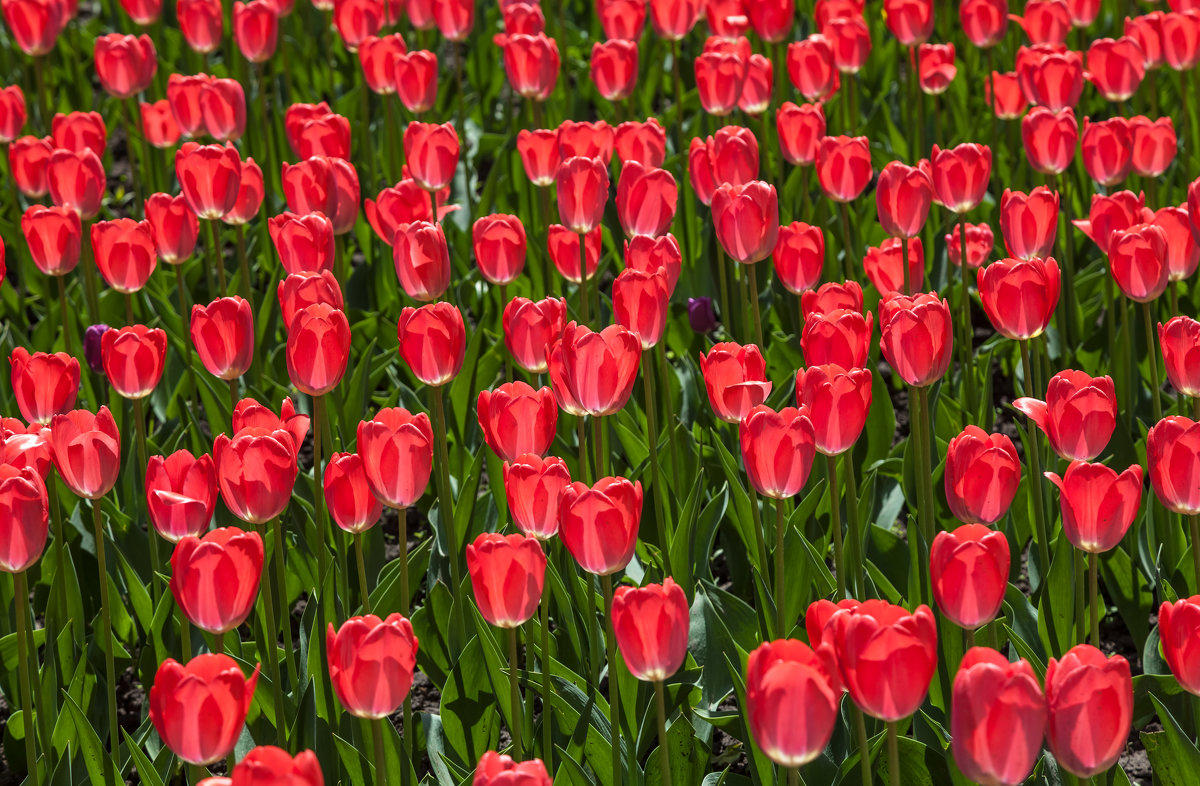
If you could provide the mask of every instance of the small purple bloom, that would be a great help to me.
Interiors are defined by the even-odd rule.
[[[102,353],[102,338],[105,332],[111,329],[108,325],[102,324],[88,326],[85,332],[84,345],[86,362],[93,371],[100,374],[104,373]]]
[[[719,323],[713,309],[712,299],[708,297],[701,297],[697,298],[688,298],[688,315],[690,326],[694,332],[703,333],[708,333],[716,329]]]

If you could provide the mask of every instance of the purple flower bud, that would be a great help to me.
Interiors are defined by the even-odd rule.
[[[700,297],[698,298],[688,298],[688,318],[692,331],[700,333],[708,333],[716,329],[719,323],[713,309],[712,299],[708,297]]]
[[[88,326],[85,332],[84,345],[86,362],[93,371],[99,374],[104,373],[102,353],[102,338],[105,332],[111,329],[108,325],[102,324]]]

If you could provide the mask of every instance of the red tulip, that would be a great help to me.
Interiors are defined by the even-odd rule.
[[[788,37],[794,23],[793,16],[797,10],[795,0],[763,0],[763,2],[746,4],[746,12],[750,18],[750,23],[758,37],[769,43],[777,43]]]
[[[812,366],[833,364],[848,368],[862,368],[866,361],[873,325],[873,315],[869,313],[865,316],[859,312],[846,309],[836,309],[829,311],[806,312],[801,340],[801,346],[806,365]]]
[[[1013,406],[1031,418],[1046,435],[1054,451],[1062,458],[1069,461],[1090,461],[1099,455],[1108,443],[1115,428],[1117,410],[1114,383],[1110,377],[1092,377],[1083,372],[1068,370],[1057,374],[1049,381],[1046,401],[1029,398],[1019,398],[1013,402]]]
[[[55,415],[66,413],[74,407],[80,382],[80,366],[77,359],[61,352],[51,354],[42,352],[29,353],[24,347],[15,347],[10,356],[12,392],[22,416],[29,423],[49,424]]]
[[[606,167],[611,161],[615,144],[615,130],[603,120],[592,122],[566,120],[560,124],[557,135],[558,152],[562,160],[578,156],[600,160]]]
[[[1152,220],[1153,214],[1145,208],[1144,194],[1135,195],[1127,190],[1110,195],[1093,194],[1087,220],[1075,220],[1073,224],[1091,238],[1102,251],[1108,252],[1112,235],[1117,230],[1124,230],[1138,224]]]
[[[546,100],[554,90],[558,77],[560,61],[557,43],[542,32],[535,35],[517,34],[508,36],[504,48],[504,64],[510,85],[515,92],[525,98],[540,101]]]
[[[1200,596],[1194,596],[1173,602],[1163,602],[1159,608],[1158,625],[1162,654],[1182,688],[1193,695],[1200,695],[1200,672],[1197,668],[1196,642],[1200,641],[1200,623],[1196,613],[1200,606]]]
[[[822,189],[829,198],[839,202],[850,202],[857,198],[867,186],[871,178],[872,168],[867,137],[827,136],[819,141],[816,163],[817,175]]]
[[[1048,174],[1058,174],[1064,171],[1074,159],[1078,138],[1078,127],[1073,111],[1067,110],[1056,113],[1042,107],[1033,107],[1022,121],[1022,136],[1026,153],[1031,165],[1036,171]]]
[[[1085,76],[1082,57],[1079,53],[1057,45],[1038,45],[1031,47],[1021,47],[1016,55],[1015,68],[1022,94],[1029,103],[1042,106],[1056,112],[1077,106],[1081,95]]]
[[[199,231],[198,219],[188,206],[186,200],[182,195],[174,197],[161,193],[154,193],[145,202],[145,214],[153,238],[158,259],[169,264],[180,264],[188,259],[194,251]]]
[[[407,53],[407,47],[399,32],[388,35],[367,37],[360,42],[357,53],[366,83],[370,90],[376,94],[389,95],[396,92],[395,58]]]
[[[331,218],[336,215],[337,205],[337,187],[331,161],[327,156],[313,156],[293,165],[285,162],[282,166],[281,180],[289,210],[300,215],[319,213]]]
[[[212,81],[212,77],[205,74],[186,76],[175,73],[168,76],[167,101],[176,124],[181,129],[181,133],[190,139],[203,133],[203,125],[204,119],[200,101],[201,94],[206,86]]]
[[[1094,647],[1082,644],[1074,647],[1061,659],[1050,658],[1045,677],[1045,694],[1048,711],[1047,740],[1049,748],[1063,769],[1081,778],[1087,778],[1106,771],[1116,763],[1125,746],[1131,725],[1133,708],[1133,688],[1128,661],[1120,655],[1106,656]]]
[[[743,185],[757,179],[759,166],[758,144],[752,132],[747,129],[735,126],[725,126],[712,136],[704,140],[693,138],[689,151],[689,174],[693,188],[701,201],[706,205],[710,204],[714,190],[722,184]]]
[[[830,19],[820,26],[820,31],[830,42],[832,48],[834,63],[840,73],[850,75],[857,74],[864,66],[870,54],[872,42],[870,32],[861,14]],[[838,89],[838,79],[834,80],[833,91]]]
[[[54,47],[57,37],[69,19],[65,13],[65,4],[50,0],[6,0],[0,7],[3,14],[7,29],[21,51],[32,57],[39,57],[48,54]]]
[[[330,112],[324,112],[306,116],[302,114],[292,115],[284,122],[290,145],[301,159],[321,158],[338,159],[346,159],[350,158],[351,138],[351,129],[349,121],[346,117]],[[329,161],[331,167],[335,161]],[[322,177],[318,172],[318,180]]]
[[[973,143],[965,143],[951,149],[941,149],[935,144],[931,156],[931,179],[935,200],[952,212],[960,214],[968,212],[978,205],[986,193],[991,170],[992,154],[989,147]]]
[[[744,264],[752,264],[768,257],[776,246],[779,229],[778,206],[775,187],[757,180],[742,186],[722,185],[713,194],[712,205],[717,235],[725,250],[733,259]]]
[[[1147,437],[1147,461],[1152,486],[1161,503],[1171,511],[1191,516],[1200,513],[1200,491],[1196,479],[1200,470],[1200,426],[1190,419],[1178,416],[1168,416],[1152,427]]]
[[[944,376],[951,360],[953,340],[953,323],[947,301],[937,299],[936,292],[911,296],[898,295],[880,303],[881,350],[884,356],[896,372],[907,384],[917,387],[929,386]]]
[[[888,28],[903,46],[912,47],[928,40],[932,33],[934,22],[934,4],[928,0],[884,0],[884,11]]]
[[[171,556],[172,576],[170,580],[171,592],[187,619],[202,630],[219,636],[242,625],[253,610],[263,571],[264,545],[258,532],[245,532],[235,527],[217,528],[201,537],[187,533],[177,544]]]
[[[971,647],[963,658],[954,679],[951,718],[952,750],[956,764],[966,777],[975,782],[1013,785],[1025,782],[1040,755],[1047,714],[1045,701],[1036,676],[1028,662],[1022,659],[1012,662],[998,652],[982,647]]]
[[[95,38],[94,58],[97,75],[106,92],[119,99],[125,99],[149,88],[157,68],[157,54],[152,40],[147,35],[137,36],[110,33]],[[157,12],[154,17],[140,24],[146,24],[158,17]]]
[[[919,84],[923,92],[932,95],[943,94],[958,73],[955,64],[955,52],[953,44],[935,44],[921,43],[918,49],[918,72]]]
[[[1163,117],[1153,121],[1141,115],[1129,120],[1131,135],[1131,159],[1133,171],[1143,178],[1156,178],[1164,173],[1176,156],[1177,148],[1176,134],[1170,117]]]
[[[0,465],[0,571],[8,573],[20,573],[33,566],[43,553],[48,533],[48,503],[47,490],[42,478],[33,467],[27,466],[19,468],[6,463]],[[23,597],[17,602],[28,602]]]
[[[340,286],[331,271],[325,270],[318,272],[306,272],[290,274],[277,287],[277,296],[280,305],[283,323],[289,325],[294,314],[311,305],[322,303],[338,310],[344,310],[344,302]]]
[[[436,24],[434,6],[437,0],[404,0],[404,9],[408,14],[410,22],[415,29],[422,30],[432,30]]]
[[[649,0],[651,21],[655,34],[659,37],[669,41],[677,41],[685,38],[695,25],[702,9],[701,0]]]
[[[650,117],[645,122],[627,121],[617,126],[614,138],[615,151],[622,162],[637,161],[647,167],[661,167],[664,162],[666,153],[665,147],[666,141],[665,130],[656,118]]]
[[[503,478],[508,508],[515,524],[525,535],[542,540],[548,540],[557,534],[559,526],[559,500],[563,489],[572,482],[566,463],[554,456],[543,458],[536,454],[523,454],[513,461],[504,463]]]
[[[494,390],[480,391],[477,403],[478,422],[488,445],[501,460],[510,462],[525,454],[546,455],[554,439],[558,412],[553,393],[548,386],[535,390],[522,381],[502,384]]]
[[[887,234],[894,237],[914,237],[919,234],[926,220],[932,199],[933,191],[932,182],[926,170],[920,167],[911,167],[897,160],[886,165],[880,173],[876,188],[877,211],[880,223]]]
[[[283,783],[293,786],[324,786],[324,780],[317,757],[311,750],[302,751],[293,758],[287,751],[273,746],[260,745],[249,751],[233,769],[233,779],[207,779],[200,783],[209,786],[231,786],[245,784],[249,786],[276,786]],[[227,783],[207,783],[211,781],[227,780]]]
[[[621,224],[628,236],[644,235],[656,237],[667,231],[675,215],[678,194],[676,182],[670,173],[662,169],[647,167],[636,161],[628,161],[622,167],[616,194],[616,205]]]
[[[776,274],[783,287],[794,294],[799,294],[815,287],[820,279],[825,253],[825,245],[824,236],[820,228],[799,221],[780,227],[777,243],[772,253],[773,262]]]
[[[1048,326],[1058,302],[1061,285],[1061,273],[1054,258],[1033,258],[1027,260],[1007,259],[996,262],[980,270],[977,278],[980,297],[985,311],[994,328],[1006,337],[1017,340],[1026,340],[1041,335]]]
[[[561,336],[565,319],[566,305],[564,300],[551,298],[535,302],[518,296],[506,305],[503,316],[503,326],[505,343],[517,364],[531,373],[542,374],[548,369],[546,357],[549,347]]]
[[[937,664],[937,631],[933,612],[922,604],[912,613],[881,600],[869,600],[856,607],[838,610],[830,620],[824,634],[830,638],[841,678],[854,702],[866,715],[890,722],[898,721],[915,713],[924,699]]]
[[[73,151],[60,148],[51,153],[46,163],[46,177],[51,197],[56,205],[73,208],[85,220],[95,217],[99,213],[100,203],[106,188],[106,181],[103,167],[97,155],[91,150]]]
[[[393,238],[393,261],[398,278],[406,294],[419,301],[428,302],[440,297],[450,285],[452,273],[446,239],[441,225],[424,222],[418,222],[399,226]]]
[[[247,680],[234,659],[224,654],[203,654],[192,658],[185,666],[170,658],[160,664],[149,692],[149,717],[163,743],[182,760],[191,764],[204,766],[215,762],[232,753],[242,731],[252,702],[259,673],[258,666]]]
[[[297,472],[297,451],[291,434],[281,428],[273,430],[260,427],[239,427],[232,441],[226,434],[217,435],[214,445],[213,454],[217,469],[219,489],[226,505],[235,516],[251,524],[265,524],[281,514],[290,500]]]
[[[230,211],[235,205],[238,197],[242,168],[240,156],[231,144],[202,146],[190,141],[179,149],[175,157],[175,169],[183,195],[194,213],[200,218],[210,220],[218,219]]]
[[[289,377],[297,388],[313,397],[324,395],[334,389],[342,379],[349,359],[351,338],[350,326],[344,312],[321,303],[308,306],[295,313],[287,331],[286,358]]]
[[[447,0],[443,2],[436,2],[433,7],[433,15],[438,28],[444,37],[451,41],[459,42],[466,41],[474,25],[475,5],[474,0]]]
[[[777,412],[764,405],[759,405],[750,410],[740,423],[739,438],[742,457],[750,482],[759,493],[774,499],[786,499],[797,495],[803,488],[811,471],[815,450],[815,431],[807,409],[786,407]]]
[[[233,207],[221,217],[223,222],[230,225],[244,225],[257,215],[264,197],[264,182],[261,170],[252,157],[248,157],[241,162],[240,179],[238,194]]]
[[[694,60],[694,70],[699,99],[705,112],[714,116],[726,116],[737,107],[747,75],[747,65],[745,60],[737,54],[710,51],[702,54]]]
[[[519,132],[517,140],[517,148],[527,176],[534,185],[544,187],[554,183],[561,161],[558,145],[558,133],[555,129],[530,131],[524,129]]]
[[[561,338],[553,347],[548,357],[553,388],[561,407],[564,400],[576,401],[584,413],[596,416],[611,415],[621,410],[627,402],[637,375],[642,352],[641,343],[636,333],[620,325],[612,325],[596,333],[572,321],[565,327]]]
[[[52,121],[52,138],[55,148],[76,151],[90,149],[99,159],[105,155],[107,140],[107,132],[104,118],[98,112],[72,112],[68,114],[56,114]]]
[[[252,398],[241,399],[235,406],[232,417],[232,424],[235,435],[248,428],[264,429],[270,432],[282,430],[290,437],[294,450],[298,451],[308,433],[310,420],[308,416],[296,412],[294,405],[290,398],[283,399],[279,416],[272,411]]]
[[[157,264],[154,231],[149,221],[138,222],[128,218],[109,221],[98,221],[91,226],[91,241],[95,262],[106,283],[116,291],[128,294],[139,291],[144,286]]]
[[[109,382],[119,395],[132,399],[144,398],[150,394],[161,378],[164,369],[167,344],[167,334],[161,329],[152,329],[140,325],[106,331],[102,341],[103,365]]]
[[[384,3],[379,0],[335,0],[333,12],[333,22],[347,50],[355,52],[363,40],[378,34],[383,25]]]
[[[1186,316],[1178,316],[1171,319],[1164,325],[1160,323],[1158,327],[1158,336],[1167,376],[1172,386],[1181,393],[1194,398],[1200,395],[1200,323]]]
[[[990,48],[999,43],[1006,33],[1008,21],[1008,0],[966,0],[959,5],[959,19],[967,39],[977,48]]]
[[[930,551],[931,584],[935,601],[945,617],[958,626],[967,630],[974,630],[994,620],[999,612],[1006,591],[1010,564],[1010,550],[1004,534],[979,523],[969,523],[950,531],[939,532],[933,540]],[[1015,493],[1016,480],[1012,484]],[[1016,462],[1015,451],[1012,460]]]
[[[38,269],[45,274],[56,276],[65,275],[74,269],[79,259],[82,230],[78,213],[67,207],[31,205],[21,217],[21,227],[30,255]]]
[[[402,225],[418,222],[433,222],[435,217],[427,195],[411,178],[400,181],[395,187],[382,190],[378,195],[376,200],[366,199],[364,205],[364,209],[368,222],[379,237],[388,245],[392,245],[394,236],[398,228]]]
[[[1200,58],[1200,19],[1196,14],[1172,12],[1162,16],[1162,41],[1163,59],[1173,70],[1182,71],[1193,69]],[[1143,42],[1143,50],[1148,49]],[[1136,34],[1126,32],[1137,38]]]
[[[668,302],[671,294],[666,270],[660,267],[655,273],[646,273],[638,270],[628,269],[619,274],[613,283],[612,295],[614,316],[618,324],[638,334],[643,350],[652,348],[658,344],[665,332],[668,313]]]
[[[331,222],[323,214],[315,213],[300,215],[286,212],[268,219],[268,231],[282,265],[289,274],[308,272],[333,271],[335,259],[335,241]]]
[[[1018,23],[1032,44],[1064,44],[1071,27],[1071,20],[1069,8],[1063,0],[1030,0],[1026,3],[1024,17],[1012,15],[1009,18]]]
[[[233,33],[234,39],[243,56],[252,63],[260,63],[268,61],[274,54],[277,46],[278,32],[278,17],[274,7],[270,0],[254,0],[248,3],[235,2],[233,8]]]
[[[607,166],[598,159],[576,156],[567,159],[560,165],[556,178],[560,221],[576,234],[585,234],[600,224],[608,197],[609,179]]]
[[[180,29],[188,45],[193,51],[204,54],[210,53],[220,46],[223,33],[223,15],[221,3],[217,0],[178,0],[177,15]]]
[[[524,267],[526,254],[526,236],[524,227],[517,215],[493,214],[477,219],[473,226],[473,248],[477,264],[484,279],[493,284],[504,285],[511,283],[517,279]]]
[[[551,786],[551,779],[542,761],[537,759],[532,759],[518,763],[508,756],[489,751],[479,759],[472,786]]]
[[[190,322],[190,333],[192,342],[203,364],[210,374],[225,380],[235,380],[249,369],[253,357],[254,339],[253,313],[249,303],[240,297],[234,296],[217,299],[207,306],[193,305]]]
[[[1191,232],[1190,221],[1185,207],[1164,207],[1156,212],[1151,223],[1164,231],[1167,239],[1167,261],[1170,282],[1181,281],[1190,277],[1200,265],[1200,248]]]
[[[646,11],[646,0],[600,0],[597,4],[597,10],[605,36],[609,40],[619,39],[633,41],[639,40],[645,25]],[[509,8],[530,7],[521,3]],[[541,6],[530,6],[535,9]],[[541,21],[544,28],[544,18]],[[506,30],[508,25],[506,20]]]
[[[323,478],[324,495],[331,517],[341,530],[354,534],[359,534],[371,528],[381,519],[382,505],[371,489],[363,458],[357,453],[339,453],[332,454],[325,468]]]
[[[771,391],[772,383],[766,380],[765,361],[758,347],[754,345],[741,346],[731,342],[715,344],[707,354],[700,353],[700,366],[710,404],[719,419],[732,423],[739,423],[754,408],[763,403]]]
[[[359,422],[357,433],[357,444],[370,489],[383,505],[401,509],[412,506],[423,494],[427,487],[431,470],[433,435],[428,416],[421,412],[414,416],[404,408],[381,409],[372,420]]]
[[[738,108],[748,115],[756,117],[763,115],[769,108],[772,100],[774,87],[774,76],[772,62],[765,55],[753,54],[747,61],[746,77],[738,103]]]
[[[637,540],[643,500],[643,490],[640,481],[632,482],[624,478],[608,477],[600,479],[591,487],[579,481],[565,487],[561,493],[559,510],[560,536],[565,546],[583,570],[594,575],[609,575],[625,569],[632,557]]]
[[[1109,266],[1114,279],[1125,295],[1135,301],[1145,303],[1151,302],[1164,292],[1169,282],[1170,272],[1167,257],[1167,234],[1160,226],[1143,223],[1124,229],[1115,230],[1111,235],[1108,248]]]
[[[20,191],[29,198],[40,198],[48,192],[48,163],[54,149],[51,139],[47,137],[43,139],[31,136],[25,136],[14,140],[8,149],[8,161],[13,179]]]
[[[327,630],[327,648],[330,677],[335,693],[346,711],[357,717],[372,719],[384,718],[398,710],[411,689],[418,647],[418,640],[408,619],[394,612],[385,619],[372,615],[350,618],[338,630],[330,623]]]
[[[632,94],[637,82],[638,70],[638,47],[636,41],[611,40],[603,43],[593,43],[590,65],[591,78],[601,96],[610,101],[620,101],[626,99]]]
[[[405,308],[401,313],[398,326],[399,350],[401,357],[419,380],[430,386],[441,386],[450,381],[460,370],[464,359],[466,335],[462,315],[456,306],[445,302],[429,303],[419,308]]]
[[[120,435],[108,407],[102,406],[96,414],[79,409],[53,416],[50,427],[50,444],[56,469],[64,483],[78,496],[95,500],[105,495],[116,482],[120,466]]]
[[[0,422],[0,464],[6,464],[15,469],[32,468],[43,481],[47,478],[52,468],[52,459],[50,443],[50,428],[38,422],[27,426],[21,420],[14,418],[2,418]]]
[[[746,711],[755,740],[768,758],[784,767],[797,768],[814,760],[825,750],[837,721],[842,688],[832,652],[828,647],[814,650],[800,641],[780,639],[762,644],[750,654],[747,664],[746,683]]]
[[[863,306],[863,294],[859,283],[852,281],[847,281],[842,283],[830,282],[821,285],[814,290],[804,293],[801,298],[801,306],[804,317],[808,319],[815,314],[826,314],[843,309],[862,313]]]
[[[837,72],[834,66],[834,54],[830,40],[823,35],[815,34],[788,45],[786,64],[789,77],[794,87],[810,102],[822,101],[837,88]]]
[[[781,152],[785,160],[794,165],[810,165],[816,160],[819,140],[825,136],[826,125],[824,112],[820,104],[809,103],[798,105],[786,101],[777,111],[776,122]]]
[[[1059,488],[1062,508],[1062,521],[1064,533],[1074,547],[1090,553],[1103,553],[1117,546],[1128,530],[1137,514],[1141,502],[1142,482],[1142,468],[1135,464],[1119,474],[1106,466],[1077,460],[1072,462],[1062,477],[1053,472],[1046,472],[1045,476]],[[1152,481],[1154,477],[1154,459],[1148,456],[1152,469]]]
[[[1058,225],[1059,193],[1038,185],[1027,194],[1006,188],[1001,199],[1000,226],[1009,255],[1026,260],[1049,256],[1052,252]]]
[[[493,533],[483,533],[466,547],[466,562],[473,590],[480,613],[489,624],[503,628],[517,628],[533,617],[542,598],[547,558],[538,539],[518,534],[505,536]]]
[[[1094,122],[1084,119],[1084,129],[1080,145],[1085,168],[1092,179],[1107,187],[1123,181],[1128,175],[1132,167],[1131,131],[1128,121],[1122,117],[1115,117],[1105,121]]]
[[[673,292],[680,275],[682,266],[682,257],[677,240],[669,232],[661,236],[653,238],[645,235],[635,236],[625,241],[624,252],[625,268],[651,274],[662,268],[666,276],[668,292]]]
[[[1156,11],[1132,18],[1126,16],[1124,24],[1124,34],[1135,41],[1143,53],[1146,71],[1160,69],[1165,64],[1164,47],[1164,22],[1167,15]]]
[[[966,232],[967,264],[969,268],[978,269],[987,261],[991,254],[994,246],[994,237],[991,227],[985,223],[977,224],[965,223]],[[957,267],[962,267],[962,230],[960,225],[953,228],[951,232],[943,236],[946,244],[947,257],[951,263]]]
[[[816,451],[827,456],[839,455],[851,449],[863,430],[872,400],[872,376],[870,370],[858,368],[848,370],[836,365],[822,365],[799,370],[796,376],[797,405],[807,412],[813,426]]]
[[[215,464],[207,453],[196,459],[189,451],[182,449],[166,457],[156,455],[149,458],[145,478],[147,508],[151,522],[158,535],[176,544],[186,536],[201,536],[208,528],[213,516],[218,491]]]
[[[1028,102],[1021,90],[1016,72],[1002,72],[991,71],[991,77],[984,85],[986,95],[996,117],[1002,119],[1014,119],[1020,117],[1025,111]]]
[[[1145,56],[1137,42],[1132,38],[1123,36],[1119,39],[1101,38],[1092,41],[1086,53],[1087,77],[1107,101],[1114,102],[1126,101],[1135,94],[1145,75]]]
[[[682,588],[668,576],[661,584],[647,584],[637,588],[625,586],[619,587],[613,596],[611,618],[617,644],[627,667],[636,678],[646,681],[662,681],[676,673],[686,659],[689,630],[689,606]]]
[[[334,197],[335,207],[332,218],[333,224],[333,234],[338,235],[345,235],[353,229],[358,220],[358,205],[360,194],[358,182],[358,172],[350,162],[343,158],[329,158],[329,165],[333,172]]]
[[[426,190],[435,191],[448,186],[454,175],[459,156],[459,138],[451,123],[439,125],[422,123],[414,121],[406,129],[404,135],[404,145],[406,160],[415,180]]]
[[[863,261],[864,270],[870,282],[879,291],[882,298],[886,299],[895,294],[915,294],[923,285],[925,278],[925,266],[924,251],[920,237],[913,237],[906,240],[899,238],[890,238],[884,241],[881,246],[868,249]],[[908,273],[909,285],[905,292],[904,249],[903,244],[907,244]]]

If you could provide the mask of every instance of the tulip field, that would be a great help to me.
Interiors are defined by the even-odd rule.
[[[1200,786],[1200,32],[1200,0],[432,0],[0,0],[0,352],[10,360],[0,391],[0,786],[367,786]]]

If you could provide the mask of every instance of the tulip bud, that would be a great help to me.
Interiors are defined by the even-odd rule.
[[[580,482],[573,483],[563,489],[560,499],[560,535],[565,546],[583,570],[594,575],[609,575],[624,569],[632,558],[637,539],[643,500],[643,490],[640,481],[632,483],[625,478],[607,477],[599,479],[592,487]]]
[[[1143,474],[1140,466],[1134,465],[1119,474],[1105,465],[1073,460],[1062,477],[1050,471],[1043,474],[1060,489],[1063,531],[1070,543],[1082,551],[1099,554],[1115,548],[1133,523],[1141,503]],[[1148,441],[1148,461],[1154,466],[1156,457],[1149,454],[1153,451]]]
[[[523,454],[513,461],[504,463],[503,478],[508,508],[517,527],[526,535],[542,540],[548,540],[557,534],[559,526],[559,502],[562,492],[572,481],[566,464],[562,459],[552,456],[544,459],[536,454]]]
[[[952,750],[956,764],[967,778],[980,783],[1019,784],[1026,780],[1040,756],[1047,715],[1045,701],[1036,676],[1026,660],[1011,662],[998,652],[982,647],[973,647],[967,651],[959,666],[953,684],[951,722]]]
[[[930,553],[930,570],[933,595],[939,609],[953,624],[968,630],[974,630],[994,620],[999,612],[1007,587],[1010,564],[1010,551],[1005,535],[982,524],[966,524],[952,531],[939,531],[932,543]]]
[[[350,618],[338,630],[330,623],[327,630],[327,655],[331,682],[339,700],[348,713],[360,718],[383,719],[398,710],[411,689],[418,648],[418,640],[408,619],[394,612],[385,619],[372,615]]]
[[[1124,749],[1132,721],[1133,689],[1128,661],[1120,655],[1106,656],[1093,646],[1077,644],[1061,659],[1050,658],[1045,675],[1045,692],[1048,714],[1046,735],[1049,748],[1062,768],[1081,778],[1087,778],[1105,771],[1114,765]],[[1093,721],[1103,717],[1103,724]]]
[[[815,652],[800,641],[780,639],[762,644],[750,654],[747,664],[746,685],[746,711],[755,740],[768,758],[784,767],[797,768],[812,761],[821,755],[830,739],[837,720],[841,694],[841,686],[831,650],[819,647]]]
[[[250,614],[255,603],[263,570],[264,548],[261,536],[255,531],[246,532],[233,527],[215,529],[199,537],[193,534],[185,535],[176,546],[171,557],[172,575],[169,589],[187,619],[201,629],[214,635],[221,635],[240,626]]]

